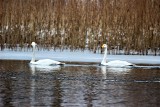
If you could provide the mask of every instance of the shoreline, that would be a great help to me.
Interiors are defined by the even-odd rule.
[[[65,62],[70,63],[74,62],[75,63],[94,63],[98,64],[102,61],[103,55],[104,54],[97,53],[93,53],[89,51],[86,50],[82,52],[82,51],[77,50],[72,52],[68,50],[63,50],[65,51],[36,51],[36,60],[43,59],[50,59]],[[108,55],[107,57],[107,61],[118,60],[122,60],[127,61],[131,63],[138,64],[156,65],[160,65],[160,56],[152,56],[134,55]],[[0,51],[0,60],[31,60],[32,56],[32,51],[13,51],[3,50],[5,51]]]

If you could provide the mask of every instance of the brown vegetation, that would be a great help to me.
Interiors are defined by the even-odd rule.
[[[18,44],[23,48],[25,44],[30,44],[33,40],[39,44],[43,47],[48,48],[52,47],[61,49],[68,48],[72,50],[76,49],[80,49],[84,50],[88,44],[88,49],[94,51],[101,48],[99,47],[107,41],[110,49],[119,46],[119,48],[125,50],[125,54],[129,54],[131,50],[138,52],[142,54],[148,54],[148,49],[155,51],[155,55],[160,48],[160,0],[0,0],[0,39],[1,49],[3,49],[5,43],[8,48],[14,48]],[[86,43],[87,39],[90,40]]]

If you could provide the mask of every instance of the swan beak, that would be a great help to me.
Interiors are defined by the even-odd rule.
[[[105,44],[103,44],[102,47],[103,49],[105,46]]]

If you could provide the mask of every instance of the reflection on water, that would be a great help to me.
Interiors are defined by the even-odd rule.
[[[112,73],[121,75],[120,74],[130,73],[128,72],[132,69],[130,68],[113,68],[105,66],[101,66],[100,65],[103,76],[104,79],[107,79],[107,73]]]
[[[106,72],[119,73],[119,74],[124,73],[126,73],[130,71],[132,69],[130,68],[109,68],[106,66],[101,66],[102,73],[105,74],[106,74]]]
[[[35,72],[35,71],[39,71],[47,73],[50,72],[54,72],[61,69],[61,66],[59,65],[48,66],[44,65],[35,65],[29,64],[29,65],[31,69],[33,75]]]
[[[95,65],[85,66],[82,65],[78,66],[72,65],[72,64],[68,66],[66,65],[62,67],[60,66],[51,66],[49,67],[29,65],[27,61],[0,61],[0,106],[11,107],[15,107],[19,106],[26,107],[37,107],[41,106],[54,107],[99,107],[106,107],[110,106],[117,107],[133,107],[137,106],[146,107],[155,107],[159,105],[160,93],[159,91],[160,87],[160,69],[142,69],[112,68],[107,68],[104,66],[99,66]]]
[[[30,105],[33,107],[36,105],[37,106],[38,104],[38,106],[42,105],[46,106],[47,104],[47,106],[52,105],[52,101],[54,100],[53,94],[54,95],[53,91],[50,91],[55,89],[55,83],[44,79],[43,80],[39,79],[38,78],[38,82],[36,78],[37,77],[36,75],[39,73],[47,73],[59,71],[61,66],[59,65],[51,66],[47,66],[33,65],[29,65],[31,70],[32,75],[30,76],[34,76],[36,77],[34,78],[33,78],[29,81],[31,81],[30,97],[31,101],[30,100]]]

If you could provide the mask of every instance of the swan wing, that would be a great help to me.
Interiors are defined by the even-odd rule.
[[[126,61],[114,60],[116,61],[111,61],[107,63],[108,66],[112,66],[119,67],[131,66],[132,64]]]
[[[130,66],[134,65],[126,61],[114,60],[115,61],[111,61],[107,63],[104,63],[103,65],[111,67],[123,67]]]

